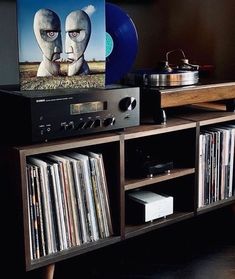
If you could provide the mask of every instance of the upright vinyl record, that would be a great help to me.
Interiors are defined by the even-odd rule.
[[[137,31],[134,24],[132,20],[121,8],[116,5],[110,3],[106,3],[106,82],[106,86],[117,82],[130,70],[134,63],[137,54],[138,46],[138,36]]]

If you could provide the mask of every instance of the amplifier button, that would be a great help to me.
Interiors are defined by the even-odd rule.
[[[108,126],[116,124],[115,123],[115,118],[114,117],[110,117],[110,118],[105,119],[103,123],[105,125],[103,126]]]

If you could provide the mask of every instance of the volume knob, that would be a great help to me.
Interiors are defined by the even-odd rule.
[[[136,106],[137,103],[135,98],[133,97],[126,97],[122,99],[121,100],[119,103],[119,108],[123,111],[133,110]]]

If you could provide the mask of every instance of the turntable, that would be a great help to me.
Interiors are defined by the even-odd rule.
[[[135,85],[153,87],[170,87],[192,85],[198,83],[199,79],[199,65],[195,65],[188,62],[190,61],[186,58],[184,51],[180,49],[176,49],[178,50],[173,50],[166,53],[166,59],[158,63],[157,67],[153,69],[143,69],[135,71],[128,73],[124,79],[124,83],[131,85]],[[182,58],[180,60],[178,65],[171,65],[169,62],[169,54],[179,51],[182,55]]]
[[[235,82],[231,81],[227,82],[225,81],[221,82],[208,80],[199,80],[199,65],[191,64],[181,49],[167,52],[165,61],[160,62],[155,69],[145,69],[137,70],[127,74],[123,80],[124,84],[139,86],[141,88],[140,93],[140,104],[141,122],[145,124],[147,118],[147,123],[151,122],[157,124],[166,124],[166,109],[201,103],[224,100],[226,104],[227,111],[235,111]],[[169,62],[169,54],[177,51],[181,51],[182,57],[178,65],[171,65]]]

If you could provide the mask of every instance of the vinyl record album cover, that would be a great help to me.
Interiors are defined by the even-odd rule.
[[[69,88],[105,88],[105,0],[17,0],[18,37],[19,51],[20,87],[21,90],[27,90]]]

